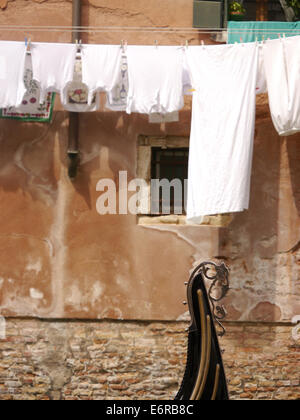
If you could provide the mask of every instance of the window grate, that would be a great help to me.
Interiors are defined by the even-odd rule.
[[[188,168],[189,148],[170,148],[166,149],[158,148],[152,148],[151,171],[151,179],[160,181],[165,180],[169,181],[170,185],[174,186],[173,181],[177,186],[180,180],[181,188],[175,194],[175,188],[170,188],[170,195],[166,198],[163,193],[163,189],[161,187],[158,194],[154,194],[151,187],[151,208],[158,209],[155,212],[151,211],[151,213],[158,214],[185,214],[186,202],[186,182],[188,175]],[[164,211],[167,207],[171,211]]]

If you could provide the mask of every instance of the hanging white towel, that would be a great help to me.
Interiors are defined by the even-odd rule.
[[[88,86],[89,92],[88,102],[90,105],[96,92],[102,91],[109,92],[113,89],[116,78],[118,78],[121,62],[122,48],[117,45],[82,45],[82,82]]]
[[[68,83],[72,81],[73,77],[76,55],[77,46],[73,44],[37,43],[33,43],[31,46],[31,50],[33,74],[34,79],[40,84],[41,90],[40,103],[44,103],[48,91],[49,92],[55,92],[60,93],[62,102],[65,102],[66,87]]]
[[[0,108],[6,108],[19,106],[21,103],[26,90],[24,82],[26,47],[24,42],[16,42],[0,41]]]
[[[300,85],[300,36],[267,41],[264,46],[264,61],[269,99],[269,104],[273,123],[279,135],[284,136],[291,135],[300,131],[300,93],[299,89]]]
[[[128,46],[127,50],[128,62],[129,86],[127,109],[127,113],[135,112],[144,114],[159,113],[164,114],[178,111],[184,106],[183,83],[183,52],[182,48],[178,48],[162,46]]]
[[[190,145],[188,183],[187,220],[192,223],[198,223],[202,221],[202,216],[242,211],[249,207],[250,188],[253,148],[258,58],[258,47],[256,43],[220,46],[189,47],[186,52],[189,67],[194,88]]]

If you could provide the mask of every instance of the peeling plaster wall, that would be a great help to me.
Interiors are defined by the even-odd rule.
[[[53,121],[50,125],[24,123],[0,120],[0,198],[2,206],[0,225],[0,313],[6,316],[33,316],[55,318],[93,318],[175,320],[185,316],[181,302],[185,297],[184,281],[197,263],[207,259],[225,259],[231,270],[231,290],[226,302],[229,320],[250,321],[290,321],[293,316],[300,314],[300,201],[299,186],[300,135],[284,138],[278,138],[271,122],[266,95],[258,97],[250,211],[236,215],[228,228],[176,226],[139,226],[135,216],[99,216],[96,210],[97,193],[96,186],[101,177],[118,180],[118,171],[127,170],[129,181],[136,176],[138,135],[158,135],[189,136],[191,99],[180,114],[180,122],[160,126],[149,124],[146,116],[128,115],[103,111],[93,114],[80,115],[81,167],[76,181],[72,184],[67,176],[67,116],[57,99]],[[83,25],[174,26],[190,27],[192,23],[192,1],[183,0],[149,1],[99,1],[83,2]],[[71,25],[71,1],[40,1],[1,1],[0,25],[13,25],[21,22],[27,25]],[[180,43],[187,38],[193,43],[199,43],[197,36],[145,34],[128,33],[128,43],[153,43],[156,38],[163,44]],[[70,42],[70,33],[23,33],[2,31],[1,39],[23,40],[25,35],[35,41]],[[99,43],[104,42],[119,43],[124,34],[112,33],[83,35],[83,42]]]
[[[300,233],[300,167],[299,163],[300,155],[300,138],[299,134],[289,137],[278,138],[269,117],[267,110],[267,101],[263,106],[265,99],[262,95],[258,100],[252,181],[251,200],[249,211],[236,216],[229,229],[223,229],[220,235],[220,254],[226,258],[231,268],[231,293],[227,300],[230,317],[238,320],[261,321],[290,321],[295,315],[300,313],[300,249],[299,245]],[[262,112],[265,107],[266,113]]]

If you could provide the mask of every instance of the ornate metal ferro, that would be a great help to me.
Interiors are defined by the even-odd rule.
[[[187,286],[187,296],[191,320],[188,336],[188,347],[186,368],[183,380],[180,388],[174,400],[228,400],[229,398],[225,373],[218,337],[224,335],[225,330],[221,322],[226,317],[226,310],[218,304],[226,295],[229,289],[229,270],[223,262],[219,265],[212,262],[204,262],[197,267],[192,274]],[[207,291],[205,282],[211,283]],[[218,332],[214,324],[218,326]]]

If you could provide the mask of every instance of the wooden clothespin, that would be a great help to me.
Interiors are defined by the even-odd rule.
[[[77,40],[77,38],[75,42],[76,42],[77,49],[77,53],[81,53],[82,47],[82,40]]]
[[[122,40],[121,43],[121,48],[123,53],[125,53],[125,49],[124,40]]]
[[[188,50],[189,45],[189,41],[187,40],[186,39],[185,45]]]
[[[155,47],[158,48],[158,40],[155,40]]]
[[[201,40],[201,45],[204,46],[205,46],[204,40]]]
[[[79,42],[76,38],[75,45],[76,43],[76,60],[81,60],[81,54],[82,50],[81,39]]]
[[[30,55],[31,53],[31,39],[29,38],[30,39],[25,38],[26,53]]]
[[[126,50],[128,45],[128,42],[123,40],[121,42],[121,46],[122,54],[124,55],[126,54]]]

